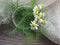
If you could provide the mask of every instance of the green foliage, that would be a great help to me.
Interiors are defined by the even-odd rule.
[[[30,29],[30,25],[29,25],[34,18],[34,16],[33,16],[33,8],[37,4],[36,0],[31,0],[31,7],[24,7],[24,6],[20,6],[20,8],[18,10],[17,7],[19,7],[19,6],[17,6],[17,3],[13,3],[11,5],[12,10],[15,11],[15,12],[13,16],[15,17],[13,18],[17,25],[16,28],[14,29],[8,34],[13,35],[16,34],[18,31],[21,31],[23,35],[24,34],[26,36],[27,39],[31,40],[32,39],[36,38],[36,39],[40,39],[40,34],[41,33],[40,30],[34,30],[34,31]],[[41,11],[44,12],[45,10]],[[16,9],[17,9],[17,10]],[[16,11],[15,10],[16,10]],[[34,33],[33,33],[34,32]]]
[[[16,9],[20,6],[15,2],[10,4],[11,8],[12,11],[16,11],[14,10]]]
[[[34,37],[34,33],[32,33],[32,30],[30,29],[30,25],[29,25],[31,21],[32,20],[34,19],[33,12],[32,10],[33,8],[32,7],[20,7],[18,10],[16,10],[15,14],[14,14],[14,19],[16,23],[18,26],[16,26],[16,28],[8,34],[16,34],[18,31],[22,31],[23,34],[26,36],[27,39],[31,40],[31,39],[34,39],[33,37]],[[36,34],[35,37],[40,37],[40,30],[39,31],[36,31]],[[33,32],[34,32],[34,31]]]
[[[31,7],[34,7],[37,3],[38,0],[31,0]]]
[[[37,3],[38,0],[31,0],[31,7],[34,7]]]

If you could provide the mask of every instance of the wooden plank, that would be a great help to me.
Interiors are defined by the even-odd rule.
[[[18,35],[12,36],[6,35],[5,33],[9,31],[9,29],[10,31],[12,26],[9,26],[7,27],[3,25],[1,26],[0,27],[0,33],[1,31],[0,38],[0,45],[57,45],[55,44],[48,39],[42,35],[40,40],[29,41],[25,40],[24,34],[23,36],[21,33],[16,34]]]

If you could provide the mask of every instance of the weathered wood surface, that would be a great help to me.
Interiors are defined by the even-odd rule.
[[[11,29],[11,25],[10,27],[7,27],[3,25],[1,26],[0,27],[0,45],[58,45],[56,44],[55,44],[48,39],[42,35],[40,40],[35,40],[31,42],[26,41],[24,36],[22,34],[18,33],[18,34],[14,36],[10,36],[6,35],[6,31],[9,31]]]

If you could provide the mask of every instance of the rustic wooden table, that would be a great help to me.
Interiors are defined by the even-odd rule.
[[[31,42],[25,40],[25,38],[22,34],[18,33],[17,35],[13,36],[9,36],[4,33],[9,30],[10,28],[11,30],[11,27],[7,27],[3,25],[1,26],[0,27],[0,45],[58,45],[54,43],[48,39],[44,36],[42,35],[40,40],[39,41],[35,40]]]

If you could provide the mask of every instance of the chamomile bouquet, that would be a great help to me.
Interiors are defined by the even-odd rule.
[[[16,9],[13,13],[12,16],[12,20],[15,26],[16,26],[15,29],[14,29],[8,34],[15,34],[19,31],[23,33],[21,34],[24,34],[27,38],[28,39],[32,39],[33,38],[34,40],[35,36],[37,40],[38,38],[39,40],[41,32],[40,31],[42,28],[45,29],[43,26],[45,25],[45,21],[46,15],[45,17],[46,13],[46,9],[44,4],[36,4],[36,0],[33,0],[31,4],[31,6],[21,6]]]

